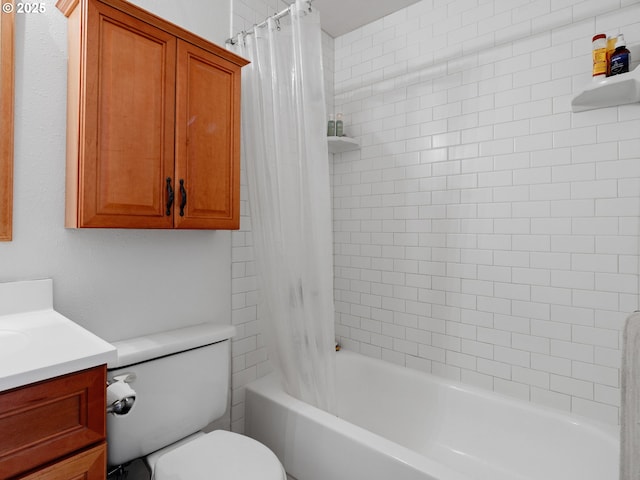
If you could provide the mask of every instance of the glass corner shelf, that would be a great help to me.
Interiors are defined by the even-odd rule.
[[[355,139],[349,137],[327,136],[329,154],[330,153],[341,153],[356,150],[360,148],[359,142]]]

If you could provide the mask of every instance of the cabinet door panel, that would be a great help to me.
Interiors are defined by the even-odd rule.
[[[0,393],[0,479],[10,478],[83,448],[104,441],[106,434],[105,401],[106,365],[40,382]]]
[[[175,101],[174,97],[176,40],[172,35],[97,2],[89,9],[88,45],[94,45],[86,54],[86,110],[84,114],[84,151],[80,153],[84,162],[80,189],[82,226],[98,226],[152,228],[170,228],[174,220],[166,214],[166,177],[173,177],[173,158]]]
[[[26,476],[21,480],[104,480],[106,476],[106,444],[103,444],[66,459],[48,467]]]
[[[240,68],[230,62],[188,43],[178,41],[178,65],[176,99],[176,180],[183,179],[187,195],[184,216],[179,214],[182,196],[178,194],[176,200],[175,226],[179,228],[225,228],[230,229],[239,227],[239,146]]]

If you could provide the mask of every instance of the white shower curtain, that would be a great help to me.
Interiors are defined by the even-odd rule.
[[[242,160],[246,166],[253,239],[261,298],[260,311],[265,323],[265,338],[271,360],[282,376],[285,389],[295,397],[328,411],[333,411],[334,385],[334,329],[332,231],[326,124],[319,13],[306,2],[297,0],[290,8],[290,13],[280,20],[268,19],[265,26],[255,28],[249,35],[239,34],[233,50],[252,62],[242,70]]]

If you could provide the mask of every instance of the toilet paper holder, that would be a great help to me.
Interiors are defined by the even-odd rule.
[[[121,400],[116,401],[110,405],[107,406],[106,411],[108,413],[113,413],[117,415],[124,415],[128,413],[134,405],[135,401],[135,397],[128,397]]]
[[[128,384],[136,379],[136,375],[133,373],[127,373],[113,377],[112,382],[107,382],[107,403],[106,412],[118,415],[126,415],[133,408],[135,401],[136,393]]]

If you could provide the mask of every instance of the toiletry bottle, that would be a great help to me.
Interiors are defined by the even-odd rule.
[[[329,117],[327,131],[327,136],[335,136],[336,134],[336,123],[334,119],[334,114],[330,114]]]
[[[623,73],[629,72],[630,52],[626,47],[626,42],[625,42],[623,34],[619,34],[617,38],[616,44],[616,48],[614,52],[611,57],[611,65],[610,67],[611,75],[615,75]]]
[[[611,75],[610,67],[611,65],[611,58],[615,50],[617,37],[613,36],[611,37],[607,37],[606,50],[607,71],[606,75],[607,77]]]
[[[336,117],[335,128],[335,135],[339,137],[343,136],[344,135],[343,126],[342,113],[337,113]]]
[[[607,39],[605,34],[598,34],[593,37],[592,42],[593,69],[592,73],[594,82],[606,78],[607,69],[606,48]]]

